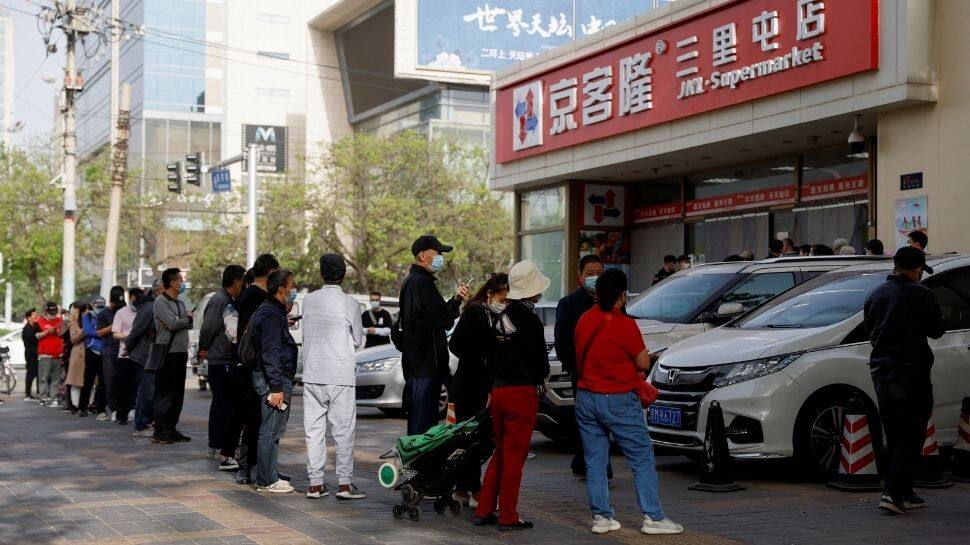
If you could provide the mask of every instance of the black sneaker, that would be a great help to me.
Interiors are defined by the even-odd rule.
[[[251,474],[249,469],[240,469],[237,474],[235,478],[236,484],[245,485],[252,484]]]
[[[77,414],[78,417],[87,417],[88,415],[88,411],[85,409],[81,409]]]
[[[187,436],[176,430],[172,435],[172,439],[176,442],[187,442],[191,441],[191,437]]]
[[[239,469],[239,464],[234,457],[230,456],[219,462],[218,471],[230,471]]]
[[[514,531],[531,529],[535,526],[532,522],[520,520],[518,522],[511,524],[499,524],[499,530],[504,531]]]
[[[493,513],[481,518],[477,517],[473,517],[472,520],[473,525],[478,526],[483,526],[488,525],[497,524],[497,516]]]
[[[171,434],[162,433],[153,435],[151,439],[151,443],[156,444],[166,444],[164,445],[172,444],[176,441]]]
[[[124,426],[128,424],[128,419],[126,418],[122,419],[120,419],[116,421],[116,424],[119,425]]]
[[[878,508],[891,514],[904,514],[907,509],[903,502],[894,500],[891,496],[884,494],[879,501]]]
[[[927,505],[924,499],[923,499],[914,493],[911,495],[902,502],[906,510],[925,508]]]

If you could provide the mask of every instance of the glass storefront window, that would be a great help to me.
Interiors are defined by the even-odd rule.
[[[563,261],[565,254],[564,231],[554,231],[545,233],[525,235],[520,236],[520,251],[521,259],[531,259],[545,275],[551,279],[550,287],[542,295],[542,301],[553,302],[558,301],[563,295]]]
[[[855,153],[843,148],[839,148],[811,154],[803,155],[802,178],[804,182],[810,182],[832,180],[857,176],[867,175],[869,168],[869,156],[867,152]]]
[[[528,192],[520,194],[520,230],[525,231],[555,227],[561,227],[565,225],[565,186],[557,187]]]
[[[778,187],[792,186],[796,184],[795,171],[796,157],[791,157],[766,161],[761,163],[717,170],[688,177],[686,191],[688,200],[697,199],[703,199]]]

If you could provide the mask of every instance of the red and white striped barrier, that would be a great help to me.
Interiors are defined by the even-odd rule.
[[[865,414],[846,415],[844,420],[840,462],[840,473],[846,475],[878,475],[875,462],[875,453],[872,446],[872,441],[867,418]]]
[[[914,487],[936,489],[953,487],[954,483],[944,477],[942,459],[936,437],[936,430],[932,413],[927,422],[920,462],[915,474]]]
[[[837,480],[826,484],[830,487],[838,490],[851,492],[874,491],[881,490],[875,453],[872,443],[868,417],[865,410],[865,405],[861,400],[852,399],[843,420],[840,461]]]
[[[947,475],[951,480],[959,482],[970,482],[970,396],[963,399],[956,443],[951,453],[950,460],[949,459],[951,472]]]
[[[457,422],[454,403],[449,402],[447,405],[447,409],[445,421],[446,424],[456,424]]]

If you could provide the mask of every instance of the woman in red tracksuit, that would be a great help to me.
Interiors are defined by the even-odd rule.
[[[538,409],[538,403],[544,382],[549,372],[548,358],[542,323],[534,311],[534,306],[551,281],[530,261],[523,261],[513,266],[509,273],[508,306],[495,325],[495,343],[488,359],[493,377],[490,405],[494,438],[496,446],[486,472],[473,522],[477,526],[498,523],[501,530],[517,530],[533,528],[532,522],[521,520],[516,510],[523,467],[527,456]],[[497,507],[500,514],[494,515]]]

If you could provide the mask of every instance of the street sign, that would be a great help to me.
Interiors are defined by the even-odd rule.
[[[242,150],[247,150],[250,144],[256,144],[259,148],[259,157],[257,165],[257,172],[283,173],[287,169],[287,150],[288,130],[285,126],[251,125],[245,124],[243,128]],[[243,172],[247,171],[248,165],[245,161],[242,165]]]
[[[228,169],[211,170],[212,190],[215,193],[227,192],[231,191],[231,180],[230,173]]]

